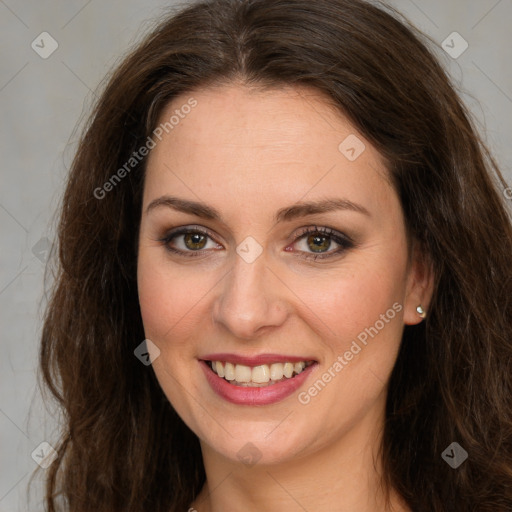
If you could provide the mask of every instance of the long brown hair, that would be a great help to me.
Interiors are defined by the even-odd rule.
[[[482,142],[455,90],[422,36],[395,13],[361,0],[213,0],[192,4],[162,22],[115,70],[95,107],[74,159],[61,208],[57,277],[43,327],[40,362],[43,380],[64,413],[57,460],[47,469],[47,510],[96,511],[185,511],[206,481],[198,439],[174,412],[151,370],[133,355],[144,337],[136,286],[137,243],[145,160],[141,159],[110,187],[104,187],[153,133],[163,108],[177,95],[236,80],[255,87],[278,87],[295,84],[314,87],[350,120],[389,162],[389,173],[402,204],[409,238],[419,242],[433,263],[435,288],[427,320],[416,326],[406,326],[398,357],[389,384],[383,451],[387,487],[396,489],[413,511],[512,511],[512,229],[504,193],[506,182]],[[468,460],[453,470],[440,455],[454,441],[468,452]]]

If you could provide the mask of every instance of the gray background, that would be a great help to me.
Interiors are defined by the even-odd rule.
[[[1,161],[0,213],[2,248],[0,259],[0,308],[1,330],[0,385],[0,512],[42,510],[40,478],[35,478],[32,492],[27,499],[27,485],[36,464],[30,455],[42,441],[53,442],[56,436],[57,417],[53,410],[45,411],[36,384],[37,355],[43,302],[43,278],[45,258],[53,237],[54,214],[78,137],[77,124],[82,122],[95,98],[94,90],[111,67],[175,2],[152,0],[81,1],[27,0],[0,0],[1,59],[0,63]],[[481,126],[481,130],[510,183],[512,179],[512,72],[510,52],[512,45],[510,22],[512,18],[512,0],[447,1],[443,0],[395,0],[390,4],[396,7],[438,44],[439,54]],[[58,49],[45,60],[31,48],[31,43],[45,30],[58,42]],[[456,59],[449,56],[440,45],[453,31],[460,33],[470,47]]]

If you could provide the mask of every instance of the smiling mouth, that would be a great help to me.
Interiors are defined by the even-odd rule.
[[[234,386],[249,387],[264,387],[273,385],[288,380],[292,379],[301,373],[306,368],[314,364],[316,361],[309,361],[277,363],[259,365],[254,367],[227,362],[217,361],[206,361],[207,364],[215,374],[222,378]]]

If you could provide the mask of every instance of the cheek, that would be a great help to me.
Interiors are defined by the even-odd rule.
[[[160,339],[163,332],[171,328],[174,318],[177,313],[176,308],[175,286],[171,287],[168,278],[158,265],[152,264],[152,258],[143,250],[139,253],[137,279],[140,308],[146,336],[150,339]]]
[[[304,277],[296,280],[294,287],[297,294],[317,319],[317,324],[325,339],[330,339],[332,348],[341,349],[361,332],[373,325],[384,315],[388,319],[394,319],[402,308],[397,306],[393,310],[393,304],[402,304],[405,284],[405,278],[402,263],[398,254],[395,260],[383,258],[381,254],[378,258],[355,259],[340,270],[313,277]],[[381,327],[380,321],[377,327]]]
[[[303,390],[298,399],[312,415],[318,417],[318,429],[337,432],[341,429],[348,429],[365,415],[381,397],[386,388],[386,383],[395,363],[403,331],[403,268],[398,260],[393,266],[380,257],[378,264],[368,261],[355,265],[340,278],[316,281],[324,286],[308,288],[315,291],[309,294],[308,305],[315,311],[318,338],[322,340],[322,356],[321,367],[309,387]],[[340,416],[345,419],[340,425]]]
[[[197,346],[197,332],[206,327],[207,312],[209,296],[218,284],[219,276],[215,272],[197,268],[193,265],[178,265],[170,261],[163,248],[142,247],[139,252],[137,277],[140,308],[146,337],[155,342],[166,357],[170,360],[189,357]]]
[[[146,249],[142,248],[139,254],[137,279],[140,308],[146,336],[150,339],[154,338],[161,343],[172,331],[180,325],[180,319],[185,320],[187,313],[199,299],[199,284],[198,279],[194,280],[193,275],[187,274],[186,282],[178,270],[170,266],[163,258],[158,255],[159,249]]]
[[[146,337],[156,344],[160,351],[159,357],[154,360],[152,367],[163,391],[171,403],[193,429],[199,428],[194,422],[193,409],[186,396],[201,396],[194,382],[188,382],[190,374],[195,370],[197,345],[194,341],[197,330],[198,315],[202,316],[201,307],[205,292],[204,273],[180,271],[179,267],[170,265],[164,253],[163,257],[160,248],[142,248],[139,252],[137,278],[140,308]],[[183,385],[187,381],[188,393],[183,393]]]

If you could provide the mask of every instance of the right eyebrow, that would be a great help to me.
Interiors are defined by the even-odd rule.
[[[181,212],[187,213],[211,220],[222,220],[220,213],[214,207],[199,202],[177,198],[177,197],[165,195],[153,200],[148,206],[146,210],[146,214],[158,207],[165,206]]]

